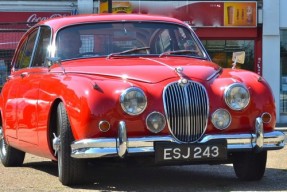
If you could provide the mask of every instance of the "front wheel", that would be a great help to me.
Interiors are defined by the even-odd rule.
[[[0,126],[0,157],[2,164],[6,167],[11,167],[20,166],[23,164],[25,157],[25,153],[8,145],[5,140],[4,135],[3,128],[1,124]]]
[[[74,185],[83,183],[84,179],[84,174],[83,174],[86,168],[86,163],[82,160],[75,159],[71,157],[71,148],[70,146],[74,138],[71,131],[70,124],[66,111],[63,105],[63,103],[59,103],[57,110],[57,135],[60,140],[60,146],[58,152],[58,169],[59,179],[62,183],[64,185]]]
[[[235,172],[237,176],[240,180],[249,181],[254,181],[262,179],[263,176],[265,171],[266,165],[267,155],[267,151],[263,151],[258,153],[250,152],[241,152],[233,154],[234,159],[233,161],[233,165]]]

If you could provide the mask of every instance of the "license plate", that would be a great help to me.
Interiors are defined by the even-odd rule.
[[[227,144],[226,140],[221,140],[219,141],[201,144],[191,143],[193,144],[182,144],[167,142],[159,142],[155,143],[154,148],[155,146],[155,160],[157,163],[174,162],[192,162],[207,161],[226,160],[227,158]]]

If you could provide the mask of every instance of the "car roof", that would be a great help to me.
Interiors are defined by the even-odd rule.
[[[155,15],[135,14],[84,14],[80,14],[82,15],[64,16],[66,17],[54,18],[50,19],[39,22],[37,25],[47,25],[54,29],[55,31],[66,26],[78,24],[97,22],[121,21],[157,21],[166,22],[179,23],[183,24],[184,22],[174,18],[162,16]]]

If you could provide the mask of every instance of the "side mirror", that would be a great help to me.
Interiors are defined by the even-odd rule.
[[[55,64],[57,64],[61,65],[61,58],[57,57],[47,57],[45,60],[44,65],[48,67],[50,67]]]
[[[65,72],[65,70],[63,66],[62,67],[61,58],[59,57],[47,57],[45,60],[44,65],[48,67],[50,72],[50,67],[55,64],[56,64],[60,65],[63,71],[64,74]]]
[[[232,65],[232,69],[235,69],[236,68],[236,64],[238,63],[240,64],[244,64],[245,58],[245,51],[240,51],[242,52],[233,52],[232,59],[233,63]]]

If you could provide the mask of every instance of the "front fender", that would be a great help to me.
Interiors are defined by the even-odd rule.
[[[229,69],[225,69],[221,75],[217,78],[212,80],[209,84],[208,88],[209,96],[211,100],[210,113],[214,112],[217,108],[223,108],[227,109],[230,113],[232,117],[232,123],[228,130],[233,131],[238,131],[240,126],[242,131],[252,131],[254,123],[256,118],[261,116],[264,113],[268,113],[273,117],[269,123],[264,123],[264,131],[271,131],[274,129],[276,122],[276,109],[273,95],[270,87],[266,81],[260,76],[254,73],[249,71],[236,69],[236,70]],[[250,93],[250,102],[248,106],[243,110],[235,111],[229,108],[226,104],[224,100],[224,92],[227,86],[233,83],[240,83],[244,84]]]
[[[99,137],[103,134],[108,137],[107,133],[103,133],[99,131],[98,126],[100,120],[109,118],[109,122],[113,125],[121,117],[117,116],[121,110],[119,102],[119,96],[123,90],[132,85],[126,82],[117,80],[103,79],[99,80],[92,77],[82,76],[78,76],[74,75],[68,79],[63,78],[63,82],[61,90],[59,89],[62,95],[60,99],[64,102],[70,122],[72,131],[74,136],[76,140],[84,138]],[[116,132],[111,131],[109,136],[115,135]]]

